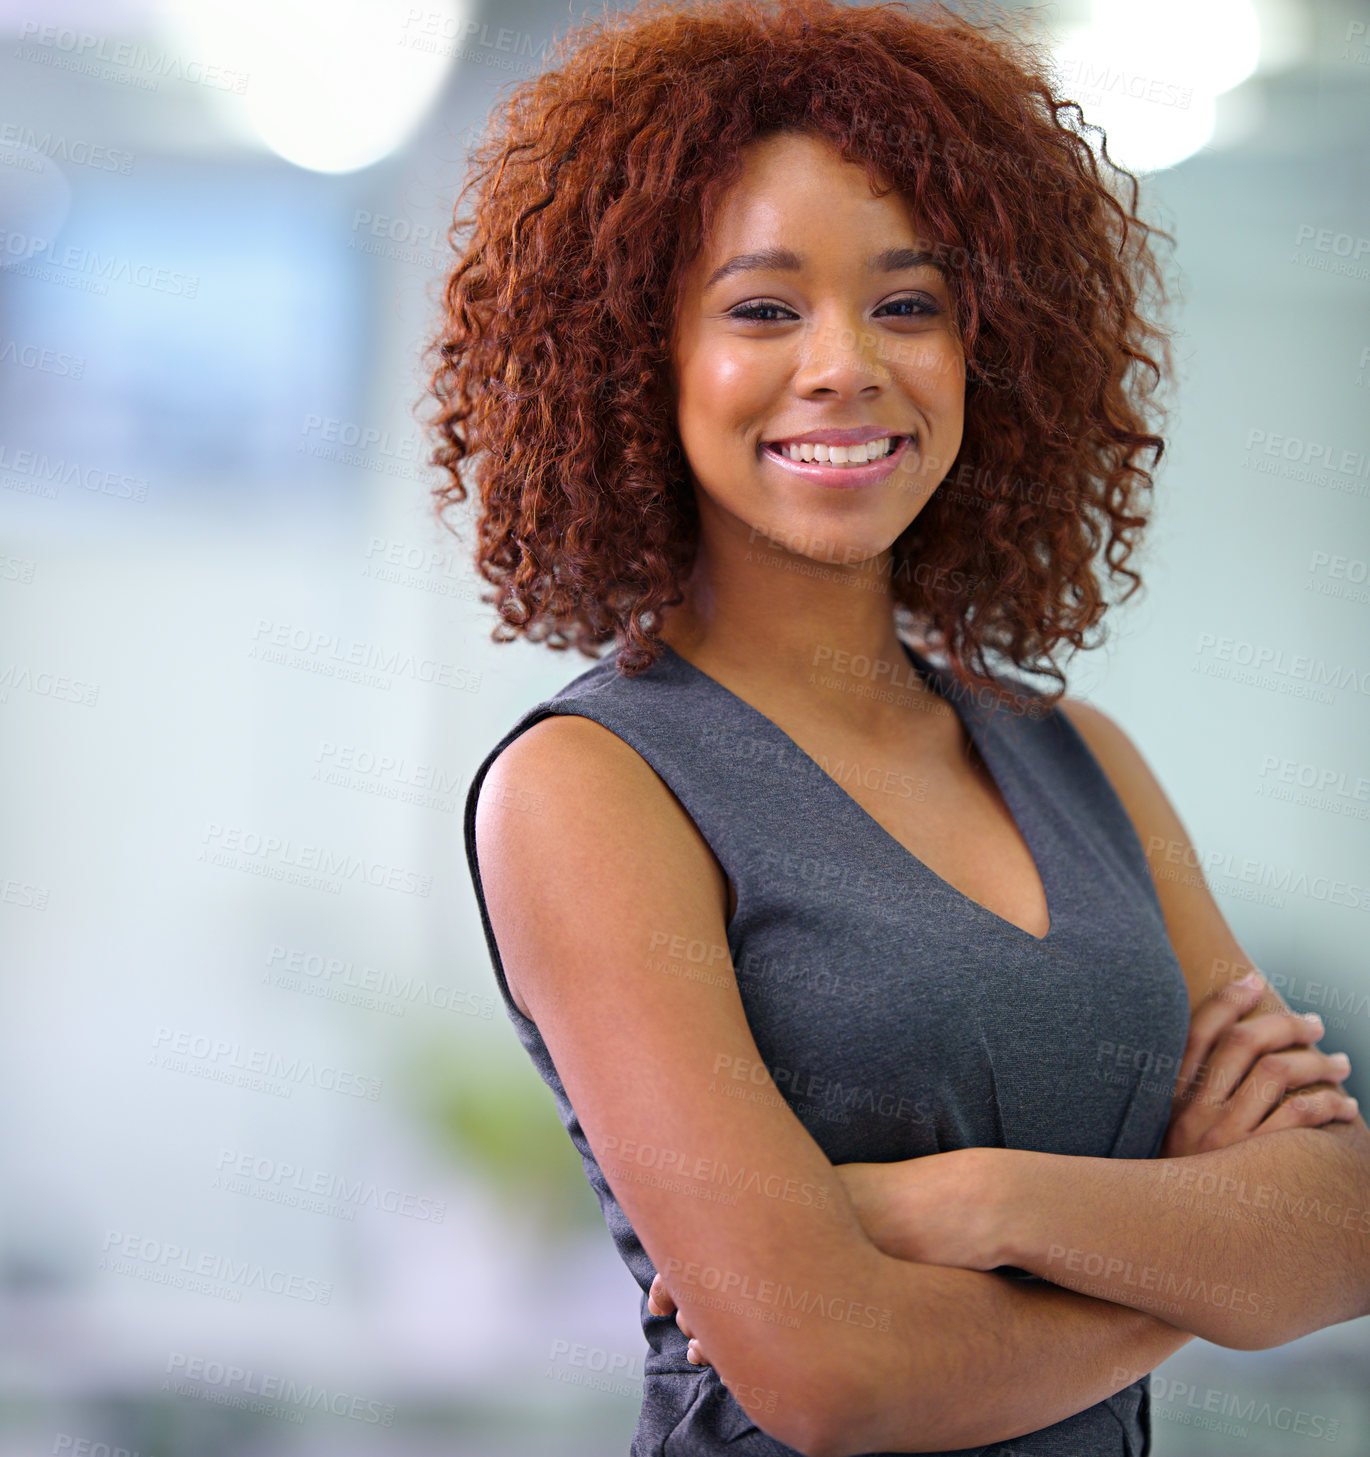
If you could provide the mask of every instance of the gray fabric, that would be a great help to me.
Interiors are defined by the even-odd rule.
[[[964,896],[910,854],[773,722],[668,648],[645,675],[621,677],[610,655],[522,716],[479,766],[466,798],[465,845],[496,979],[517,1034],[552,1093],[620,1254],[643,1292],[644,1398],[630,1457],[682,1457],[727,1452],[742,1457],[785,1457],[794,1451],[761,1431],[710,1369],[691,1366],[675,1319],[652,1316],[645,1301],[655,1269],[602,1175],[538,1030],[510,999],[481,888],[474,839],[474,805],[485,774],[498,753],[529,726],[554,713],[588,716],[629,744],[672,790],[724,867],[738,895],[727,939],[752,1035],[784,1098],[832,1162],[894,1161],[966,1146],[1001,1146],[1072,1155],[1150,1159],[1158,1154],[1190,1018],[1187,993],[1138,838],[1102,768],[1066,716],[1024,684],[1001,678],[1020,695],[1015,708],[992,708],[910,647],[910,663],[956,709],[1003,794],[1041,873],[1050,911],[1050,932],[1040,941]],[[990,1457],[1141,1457],[1150,1450],[1149,1393],[1144,1377],[1105,1401],[1033,1434],[967,1451]]]

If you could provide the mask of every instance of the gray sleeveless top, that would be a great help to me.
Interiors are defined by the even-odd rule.
[[[907,851],[841,787],[846,765],[819,766],[776,724],[668,647],[644,675],[623,677],[610,655],[524,714],[481,763],[469,787],[464,824],[466,850],[495,976],[517,1035],[550,1089],[621,1256],[642,1290],[644,1396],[630,1457],[797,1457],[793,1449],[764,1433],[709,1368],[690,1365],[675,1318],[651,1315],[645,1297],[656,1271],[598,1166],[537,1027],[510,998],[481,887],[474,836],[476,795],[495,756],[531,725],[555,713],[588,716],[632,747],[675,794],[731,880],[738,902],[726,936],[750,1030],[780,1093],[832,1163],[900,1160],[972,1145],[1099,1157],[1152,1158],[1159,1152],[1189,1023],[1188,996],[1137,834],[1099,764],[1068,718],[1023,683],[998,679],[1019,697],[1008,707],[994,706],[906,645],[914,672],[951,702],[1002,794],[1038,866],[1050,912],[1050,930],[1041,941],[965,896]],[[963,1452],[993,1457],[1141,1457],[1150,1450],[1149,1391],[1144,1377],[1098,1404],[1034,1433]]]

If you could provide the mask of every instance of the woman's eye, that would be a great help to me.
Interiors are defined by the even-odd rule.
[[[909,306],[912,311],[896,316],[906,318],[913,318],[931,315],[939,311],[938,306],[934,301],[925,297],[911,296],[894,300],[882,306],[882,309],[900,306]]]
[[[773,303],[754,303],[739,306],[729,312],[729,317],[749,321],[772,322],[771,318],[760,318],[761,314],[767,313],[790,312],[781,306]]]
[[[728,317],[739,320],[762,322],[773,322],[781,315],[791,315],[791,311],[784,306],[775,303],[759,302],[740,305],[729,311]],[[918,318],[934,315],[940,311],[936,302],[925,297],[911,296],[890,301],[881,306],[881,310],[903,308],[904,312],[892,316],[901,318]]]

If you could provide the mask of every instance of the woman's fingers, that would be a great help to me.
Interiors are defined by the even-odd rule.
[[[1175,1103],[1181,1107],[1191,1099],[1195,1077],[1201,1067],[1207,1060],[1217,1039],[1241,1017],[1257,1004],[1265,989],[1265,983],[1258,973],[1251,973],[1258,979],[1248,986],[1240,982],[1224,985],[1204,999],[1194,1010],[1185,1049],[1176,1080]]]
[[[675,1314],[677,1327],[687,1338],[687,1358],[692,1364],[705,1365],[709,1363],[698,1340],[694,1338],[693,1330],[683,1312],[679,1311],[661,1276],[658,1272],[654,1277],[648,1292],[648,1308],[654,1315],[663,1316]]]
[[[1239,1090],[1263,1058],[1315,1043],[1325,1031],[1321,1018],[1286,1012],[1273,1012],[1248,1017],[1233,1023],[1223,1031],[1192,1084],[1192,1100],[1210,1106],[1235,1099]],[[1326,1072],[1315,1068],[1308,1082],[1328,1080]]]
[[[1357,1100],[1348,1096],[1338,1087],[1322,1084],[1311,1087],[1304,1087],[1289,1097],[1262,1122],[1257,1131],[1261,1133],[1291,1128],[1321,1126],[1333,1121],[1353,1121],[1358,1115]]]
[[[1171,1116],[1159,1156],[1169,1158],[1226,1147],[1255,1133],[1353,1119],[1357,1112],[1335,1085],[1348,1075],[1350,1064],[1344,1055],[1324,1053],[1314,1046],[1325,1030],[1317,1014],[1299,1015],[1288,1010],[1262,1011],[1258,1007],[1269,988],[1263,977],[1257,972],[1217,989],[1195,1007],[1184,1054],[1176,1080]]]
[[[648,1295],[648,1308],[654,1315],[665,1316],[674,1313],[676,1309],[675,1303],[659,1273],[656,1273],[652,1281]]]
[[[1227,1101],[1208,1131],[1209,1147],[1222,1147],[1260,1129],[1268,1132],[1263,1122],[1272,1111],[1280,1107],[1288,1093],[1315,1085],[1336,1085],[1348,1075],[1351,1066],[1344,1054],[1329,1054],[1313,1048],[1287,1048],[1260,1055],[1240,1085]]]

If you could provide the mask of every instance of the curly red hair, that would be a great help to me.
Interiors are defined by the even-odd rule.
[[[1163,452],[1157,391],[1170,365],[1167,332],[1142,313],[1166,294],[1150,238],[1174,239],[1137,217],[1138,180],[1089,143],[1079,106],[1055,94],[1046,53],[1003,20],[973,23],[937,2],[916,13],[899,3],[849,7],[829,0],[722,0],[693,10],[655,2],[572,29],[543,73],[514,87],[473,149],[448,238],[460,256],[444,285],[442,329],[430,348],[435,463],[447,477],[434,491],[436,515],[467,499],[464,462],[481,497],[476,565],[495,589],[496,641],[519,636],[598,657],[597,646],[619,637],[618,669],[635,675],[656,660],[662,609],[676,604],[697,543],[698,514],[674,417],[668,345],[677,286],[748,143],[781,130],[824,136],[877,183],[902,191],[947,264],[967,367],[964,442],[941,485],[892,548],[895,607],[966,684],[995,685],[988,653],[1065,684],[1051,653],[1063,642],[1079,649],[1108,606],[1098,564],[1128,581],[1124,601],[1142,584],[1128,560],[1146,523],[1153,468]],[[1100,161],[1130,189],[1124,202],[1101,174]],[[462,198],[475,189],[475,214],[462,218]]]

